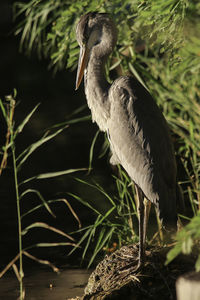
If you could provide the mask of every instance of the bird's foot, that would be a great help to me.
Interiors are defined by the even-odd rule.
[[[136,274],[134,273],[139,273],[143,267],[144,266],[144,262],[138,259],[138,262],[137,260],[133,260],[133,262],[129,263],[130,264],[123,266],[125,267],[120,268],[120,272],[125,273],[123,272],[129,273]]]
[[[144,265],[144,259],[142,259],[138,258],[138,262],[136,267],[135,272],[139,272],[142,268]]]

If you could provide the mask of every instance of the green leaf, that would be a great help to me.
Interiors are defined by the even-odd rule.
[[[80,246],[85,239],[86,239],[88,235],[90,235],[92,230],[93,230],[92,226],[89,226],[88,230],[87,230],[83,236],[81,238],[74,248],[67,254],[70,255],[79,247],[80,247]]]
[[[1,110],[3,114],[5,120],[7,123],[7,114],[5,108],[1,99],[0,100],[0,104]]]
[[[44,206],[47,210],[55,219],[56,216],[55,215],[50,208],[48,204],[43,197],[39,191],[34,189],[28,189],[26,190],[22,193],[20,195],[20,199],[19,197],[20,200],[26,195],[30,193],[36,194],[37,196],[41,201]]]
[[[17,128],[15,131],[15,136],[19,133],[21,133],[24,127],[28,122],[36,110],[40,104],[37,104],[34,108],[27,116],[23,121]]]
[[[131,63],[129,63],[129,67],[131,71],[136,78],[144,87],[148,92],[149,90],[148,88],[141,77]]]
[[[115,208],[116,206],[116,205],[114,201],[112,199],[105,191],[102,187],[99,187],[101,186],[97,184],[95,185],[92,184],[87,182],[88,181],[85,181],[79,178],[75,178],[76,180],[93,188],[98,190],[100,192],[105,196],[106,196],[106,197]]]
[[[200,253],[197,260],[196,259],[195,268],[196,272],[200,272]]]
[[[33,246],[36,247],[52,247],[67,246],[74,246],[76,245],[70,242],[60,242],[58,243],[38,243]]]
[[[65,121],[66,122],[59,123],[55,125],[53,125],[50,129],[66,126],[73,124],[74,124],[87,121],[91,120],[91,115],[87,115],[87,116],[82,117],[69,120]]]
[[[168,264],[174,259],[181,253],[182,247],[181,243],[180,242],[176,244],[167,254],[167,259],[165,263],[166,266]]]
[[[96,256],[103,247],[108,240],[112,235],[115,229],[113,226],[108,232],[104,238],[104,231],[102,231],[99,242],[98,242],[94,252],[92,256],[88,265],[88,269],[90,267]]]
[[[183,254],[190,254],[192,250],[193,242],[192,238],[190,237],[192,236],[187,236],[189,237],[186,237],[182,244],[182,250]]]
[[[60,198],[62,199],[57,199],[49,200],[45,201],[45,203],[43,203],[34,207],[28,211],[21,215],[21,219],[22,218],[35,211],[39,209],[45,205],[46,202],[48,204],[54,203],[61,202],[65,203],[67,207],[70,211],[74,217],[77,221],[80,229],[81,227],[81,223],[77,215],[73,209],[70,204],[67,200],[68,199]]]
[[[76,199],[77,200],[85,206],[89,208],[93,211],[98,215],[101,215],[101,213],[92,206],[86,201],[84,200],[80,197],[72,193],[68,193],[68,195],[69,195]]]
[[[60,171],[45,173],[36,175],[32,177],[27,179],[20,183],[20,185],[24,184],[33,180],[34,180],[38,179],[36,180],[47,179],[52,178],[65,175],[71,174],[76,172],[85,171],[88,169],[86,168],[81,168],[77,169],[71,169]]]
[[[94,149],[95,144],[98,136],[100,132],[100,130],[98,130],[95,135],[94,137],[90,148],[89,161],[88,173],[90,173],[90,172],[92,168],[92,164]]]
[[[17,165],[17,169],[19,170],[19,169],[29,157],[31,154],[41,146],[47,142],[52,139],[60,133],[67,127],[65,127],[56,131],[55,133],[51,134],[48,135],[48,132],[39,140],[31,145],[27,148],[17,157],[16,161],[19,161]]]
[[[84,248],[84,250],[82,256],[82,260],[84,259],[87,251],[91,243],[91,239],[94,237],[96,229],[96,226],[95,225],[91,228],[89,236],[87,240],[87,242]]]
[[[74,241],[74,238],[73,238],[64,232],[54,227],[42,222],[35,222],[23,229],[22,234],[23,235],[27,234],[29,230],[35,228],[39,228],[37,227],[47,229],[65,237],[66,237],[71,240]]]

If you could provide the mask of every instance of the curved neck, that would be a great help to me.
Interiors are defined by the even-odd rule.
[[[111,20],[104,16],[100,16],[105,19],[102,19],[100,25],[99,30],[101,33],[100,38],[100,42],[91,49],[90,57],[87,68],[85,72],[85,91],[89,107],[92,113],[92,118],[99,126],[100,130],[105,131],[107,130],[107,121],[109,117],[110,113],[110,104],[108,95],[110,86],[105,77],[105,63],[108,57],[111,53],[117,41],[117,30],[115,24]]]
[[[97,56],[95,52],[92,52],[88,64],[84,77],[85,81],[85,91],[88,105],[91,110],[92,115],[92,119],[99,125],[100,130],[105,131],[107,130],[107,119],[109,118],[110,110],[110,105],[108,95],[110,85],[107,81],[105,77],[105,62],[108,55],[104,55],[103,57]]]

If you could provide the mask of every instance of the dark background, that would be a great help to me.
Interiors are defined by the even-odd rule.
[[[16,125],[20,124],[27,114],[34,108],[36,104],[41,103],[22,133],[18,137],[16,143],[16,150],[17,154],[41,137],[47,128],[64,121],[76,109],[86,103],[82,84],[79,90],[75,92],[75,73],[68,70],[60,71],[54,76],[52,70],[48,70],[48,60],[39,60],[35,52],[29,58],[19,51],[20,37],[14,35],[14,29],[16,25],[13,21],[12,10],[13,1],[1,0],[0,6],[0,97],[4,102],[6,95],[13,94],[13,89],[17,89],[17,104],[14,117]],[[89,121],[72,125],[51,141],[41,147],[27,160],[19,174],[19,181],[41,173],[59,171],[74,168],[88,167],[90,145],[98,127]],[[15,190],[13,176],[12,161],[9,156],[7,167],[0,178],[0,236],[1,240],[0,255],[0,267],[4,266],[18,253],[18,240],[16,207]],[[76,183],[72,176],[64,176],[53,179],[36,181],[21,187],[20,191],[30,188],[39,190],[45,199],[65,198],[69,200],[83,224],[92,221],[93,215],[69,196],[68,192],[80,193],[84,197],[102,201],[102,196],[80,184]],[[77,223],[64,203],[52,205],[53,210],[57,217],[55,220],[43,208],[23,219],[22,224],[23,228],[32,223],[38,221],[45,222],[62,230],[68,232],[78,229]],[[104,186],[110,186],[111,175],[109,177],[110,167],[105,156],[102,160],[97,158],[104,139],[102,133],[95,147],[94,169],[89,177],[84,171],[75,175],[89,181],[92,178]],[[38,242],[59,241],[68,241],[43,229],[34,229],[24,237],[24,247]],[[50,248],[31,250],[32,254],[38,254],[42,257],[56,261],[73,262],[66,255],[68,249],[61,247],[50,249]],[[38,198],[33,194],[23,198],[21,202],[21,208],[23,212],[41,203]],[[5,145],[6,125],[1,113],[0,120],[0,146]],[[81,115],[86,115],[90,113],[87,107]]]

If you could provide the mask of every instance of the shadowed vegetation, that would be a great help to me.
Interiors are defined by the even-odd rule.
[[[200,29],[200,6],[199,1],[180,0],[126,1],[95,1],[61,1],[34,0],[27,2],[17,2],[14,6],[14,14],[18,25],[15,34],[20,36],[20,50],[25,52],[30,56],[35,50],[40,58],[48,58],[54,72],[67,68],[74,70],[77,66],[79,48],[75,38],[75,26],[81,15],[93,10],[110,13],[117,24],[119,33],[118,45],[109,60],[106,67],[106,74],[109,81],[117,76],[127,74],[132,74],[147,87],[163,112],[169,124],[174,142],[178,167],[178,179],[183,192],[186,208],[185,216],[181,216],[181,220],[189,222],[177,235],[177,245],[168,255],[168,262],[181,252],[186,253],[191,253],[193,245],[199,243],[200,237],[200,217],[199,213],[200,203],[200,89],[200,42],[198,37]],[[136,213],[130,182],[125,173],[119,167],[118,175],[114,177],[116,188],[113,196],[97,183],[91,183],[78,179],[79,183],[87,185],[101,193],[109,204],[106,212],[95,207],[93,199],[84,199],[81,195],[69,194],[74,198],[86,206],[93,212],[96,217],[95,222],[88,227],[79,229],[81,237],[76,246],[84,245],[82,258],[84,259],[91,244],[94,250],[89,263],[89,266],[102,248],[110,249],[113,241],[117,241],[119,246],[137,240],[137,231],[132,220]],[[91,147],[89,169],[91,169],[95,142],[98,137],[97,133]],[[102,149],[103,155],[107,155],[108,143],[106,139]],[[196,263],[196,269],[200,270],[200,253]],[[23,157],[22,162],[33,148],[29,148]],[[161,235],[157,234],[156,241],[160,241]],[[153,242],[155,237],[151,236]]]

